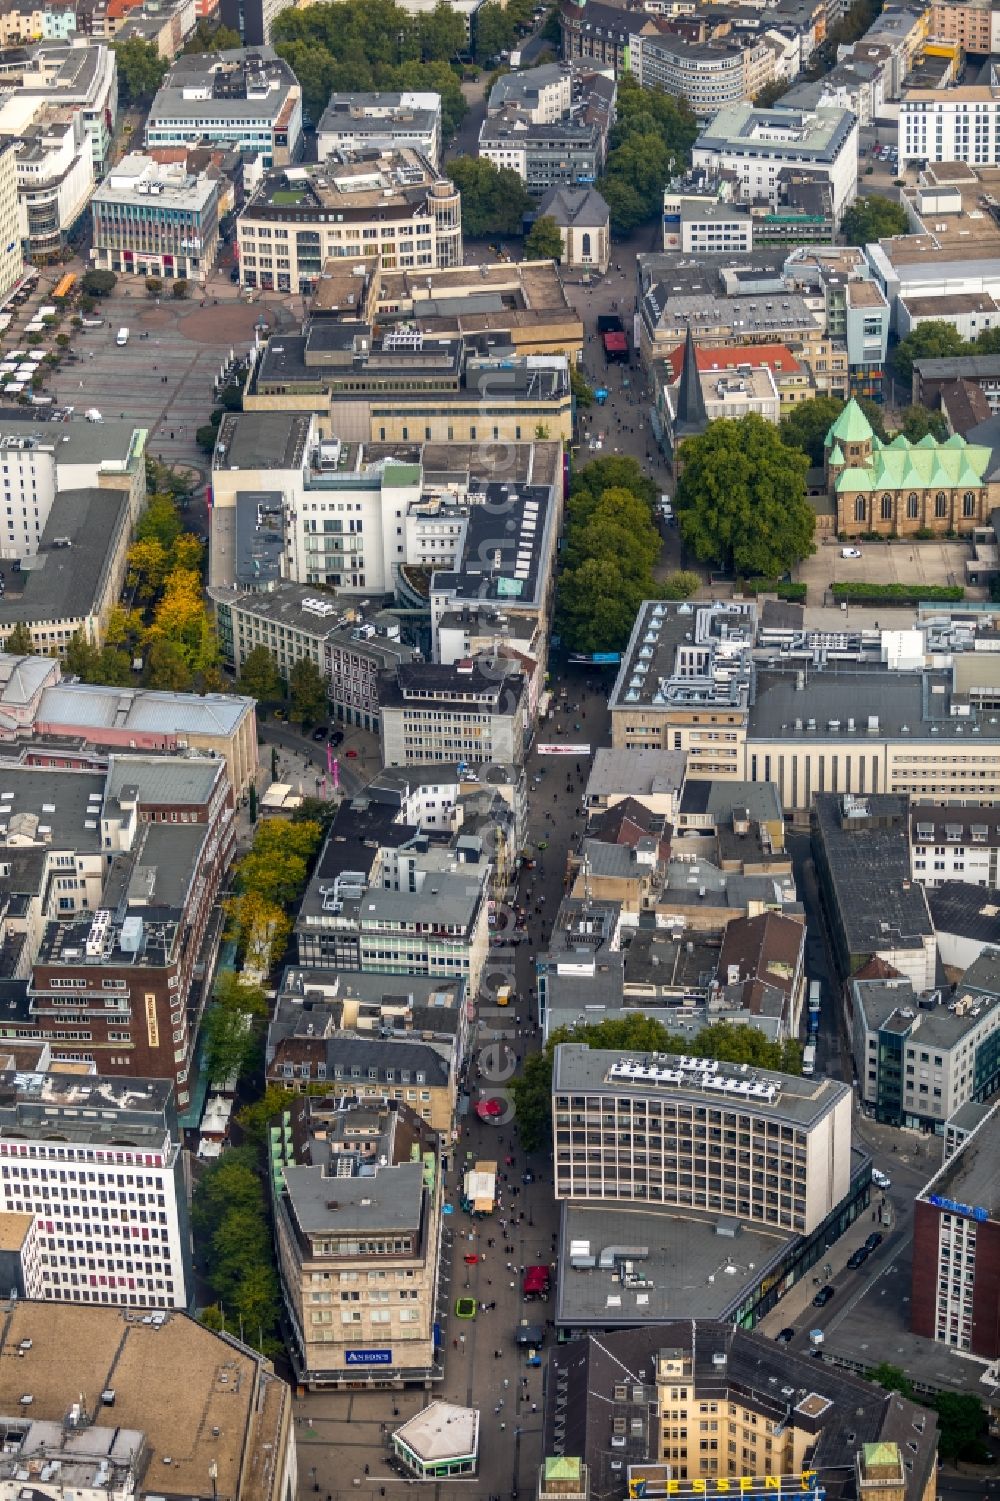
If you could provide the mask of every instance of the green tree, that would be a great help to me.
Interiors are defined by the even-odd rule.
[[[862,247],[882,239],[906,234],[909,229],[909,222],[905,211],[899,203],[877,195],[858,197],[847,209],[842,220],[841,229],[847,244]]]
[[[931,411],[918,403],[905,408],[900,414],[900,432],[912,443],[918,442],[928,433],[938,441],[944,441],[949,435],[947,420],[941,411]]]
[[[805,497],[805,478],[809,463],[803,454],[785,446],[774,427],[755,412],[738,421],[723,419],[710,423],[705,432],[683,443],[683,467],[674,503],[682,538],[700,561],[717,563],[742,576],[778,577],[812,551],[815,516]]]
[[[528,260],[547,260],[560,261],[563,251],[561,234],[555,219],[549,215],[540,215],[534,222],[525,240],[524,249],[524,258]]]
[[[184,528],[180,510],[173,496],[161,493],[150,495],[145,509],[139,519],[136,529],[136,538],[141,541],[156,540],[168,557]]]
[[[86,271],[81,279],[81,289],[87,295],[94,298],[106,297],[113,292],[117,284],[117,276],[112,271],[97,269]]]
[[[477,62],[482,63],[512,47],[516,38],[516,28],[507,8],[502,6],[495,0],[487,0],[477,11],[474,24],[475,40],[474,52]]]
[[[196,444],[205,454],[212,454],[214,450],[218,433],[218,423],[209,423],[198,427],[195,434]]]
[[[616,121],[611,133],[605,174],[599,185],[611,213],[611,224],[614,234],[625,235],[661,212],[663,189],[669,179],[690,161],[691,149],[698,132],[697,121],[687,102],[657,90],[641,89],[627,74],[618,84]]]
[[[4,651],[13,656],[32,655],[34,651],[30,630],[24,623],[18,623],[8,634],[4,642]]]
[[[867,1371],[866,1375],[868,1380],[880,1386],[885,1390],[897,1392],[911,1400],[915,1395],[912,1383],[903,1370],[887,1362],[882,1362],[877,1366]]]
[[[182,50],[186,55],[211,51],[234,50],[242,48],[243,43],[238,31],[221,25],[215,27],[207,19],[201,19]]]
[[[289,692],[292,718],[303,723],[315,723],[324,720],[329,714],[328,686],[320,670],[311,658],[302,658],[293,665],[289,675]]]
[[[269,1009],[267,994],[262,986],[247,979],[242,972],[230,969],[219,971],[214,988],[214,1000],[221,1008],[258,1018],[266,1017]]]
[[[517,173],[511,169],[497,167],[485,157],[457,157],[445,165],[445,171],[460,190],[462,197],[462,222],[465,233],[473,239],[496,234],[520,234],[524,215],[532,210],[534,202]]]
[[[513,1079],[510,1086],[515,1108],[520,1145],[525,1152],[536,1151],[551,1144],[551,1111],[552,1057],[547,1051],[526,1055],[520,1074]]]
[[[195,1191],[191,1218],[198,1241],[202,1275],[216,1300],[216,1311],[204,1318],[209,1327],[225,1328],[265,1353],[276,1352],[280,1310],[279,1287],[275,1271],[273,1243],[268,1217],[264,1175],[253,1146],[231,1149],[203,1172]]]
[[[136,36],[111,43],[116,56],[121,99],[124,104],[142,103],[151,100],[163,79],[168,67],[167,60],[160,57],[156,43]]]
[[[582,652],[621,650],[628,640],[638,608],[643,599],[656,596],[656,587],[643,588],[627,576],[619,560],[613,557],[588,557],[574,569],[564,568],[559,578],[557,599],[560,636],[571,650]]]
[[[85,682],[95,682],[94,671],[98,652],[79,628],[73,635],[67,644],[64,660],[64,665],[67,675],[75,675]]]
[[[262,644],[254,647],[244,660],[239,677],[239,691],[259,701],[273,700],[282,697],[283,684],[275,659],[267,647]]]
[[[442,100],[442,129],[446,139],[455,131],[467,109],[458,74],[449,66],[449,59],[464,46],[464,21],[443,4],[424,16],[414,18],[390,0],[345,0],[338,4],[317,4],[304,11],[290,8],[276,19],[272,34],[273,44],[293,69],[302,88],[305,113],[314,122],[318,120],[332,92],[348,90],[423,90],[439,92]]]
[[[821,395],[799,403],[780,421],[779,434],[784,444],[805,453],[812,467],[822,466],[824,460],[824,441],[827,433],[843,409],[844,403],[839,397]]]
[[[146,652],[143,680],[147,687],[176,692],[190,691],[194,685],[194,676],[180,648],[170,640],[161,638],[151,642]]]
[[[215,1004],[207,1009],[201,1031],[204,1073],[212,1087],[220,1086],[231,1078],[238,1078],[250,1069],[258,1052],[258,1039],[248,1018],[233,1010]]]
[[[93,670],[93,678],[95,682],[111,686],[128,686],[133,681],[130,657],[122,650],[105,645],[96,655]]]
[[[420,53],[422,62],[442,61],[446,63],[464,49],[466,42],[466,31],[463,16],[444,1],[440,0],[434,10],[419,17],[418,26]]]
[[[664,582],[662,596],[665,600],[679,601],[687,599],[698,590],[701,584],[701,580],[695,572],[688,570],[675,570],[668,575]]]
[[[901,340],[896,350],[895,357],[896,370],[901,380],[910,385],[914,360],[953,357],[971,352],[969,347],[953,324],[940,320],[931,320],[920,324]]]
[[[790,85],[787,78],[775,78],[760,89],[754,99],[755,106],[761,109],[770,108],[777,103],[788,90]]]
[[[963,1461],[982,1464],[988,1460],[989,1456],[985,1440],[988,1434],[988,1416],[979,1398],[971,1394],[943,1392],[936,1395],[929,1404],[937,1412],[939,1427],[939,1457],[945,1461]]]
[[[609,455],[590,462],[573,475],[570,488],[571,502],[574,509],[587,496],[592,504],[606,491],[612,489],[623,489],[646,502],[651,517],[657,495],[657,488],[654,482],[648,478],[638,460],[622,455]]]
[[[594,399],[594,392],[577,365],[571,362],[570,367],[571,389],[578,409],[586,409],[593,405]]]
[[[272,1122],[286,1110],[297,1097],[295,1092],[275,1084],[268,1084],[262,1096],[238,1112],[237,1120],[248,1141],[255,1145],[262,1146],[266,1143],[268,1130]]]
[[[149,275],[145,279],[145,285],[147,293],[153,297],[158,297],[162,291],[163,283],[161,277]]]
[[[189,282],[184,278],[179,278],[173,281],[171,289],[171,294],[174,299],[179,300],[185,299],[189,296],[190,288]]]

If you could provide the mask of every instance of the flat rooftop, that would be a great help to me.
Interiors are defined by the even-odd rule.
[[[627,1053],[608,1049],[593,1049],[578,1043],[561,1043],[555,1048],[552,1095],[585,1092],[607,1096],[656,1096],[662,1094],[702,1106],[722,1105],[749,1110],[808,1130],[851,1092],[848,1086],[831,1078],[806,1078],[757,1068],[685,1058],[676,1054]],[[706,1078],[718,1080],[718,1086],[706,1084]]]
[[[299,1229],[306,1235],[343,1230],[372,1233],[396,1230],[417,1230],[421,1225],[424,1188],[424,1168],[421,1161],[379,1167],[374,1174],[349,1177],[327,1176],[320,1167],[289,1165],[282,1167],[286,1194]]]
[[[254,411],[250,413],[226,413],[220,425],[213,466],[217,470],[298,470],[303,466],[312,420],[310,416],[292,412],[270,411]]]
[[[555,1323],[574,1328],[644,1325],[671,1318],[727,1318],[795,1239],[795,1235],[686,1211],[630,1209],[626,1204],[597,1208],[566,1202],[562,1207],[560,1222],[560,1266],[556,1284]],[[627,1285],[620,1280],[621,1260],[602,1268],[599,1264],[602,1250],[614,1247],[633,1264],[632,1280]],[[599,1265],[583,1271],[572,1266],[572,1246],[586,1243]],[[646,1250],[646,1256],[629,1256],[632,1251]]]
[[[33,1419],[63,1424],[69,1405],[78,1400],[87,1415],[101,1417],[103,1391],[114,1390],[113,1426],[144,1433],[149,1459],[137,1486],[145,1492],[162,1486],[165,1458],[170,1458],[170,1494],[210,1501],[217,1495],[264,1501],[272,1492],[270,1468],[282,1460],[280,1413],[291,1399],[286,1385],[275,1378],[269,1366],[232,1339],[217,1335],[184,1314],[166,1310],[156,1324],[146,1323],[133,1312],[110,1308],[20,1300],[0,1311],[0,1349],[25,1351],[21,1358],[0,1360],[0,1412],[19,1413],[24,1393],[31,1393]],[[279,1397],[276,1411],[271,1401],[272,1393]]]
[[[957,1202],[984,1213],[975,1217],[1000,1221],[1000,1117],[995,1110],[987,1116],[920,1193],[919,1197],[924,1200],[942,1198]]]
[[[36,555],[21,562],[25,585],[19,594],[0,599],[0,629],[22,623],[33,624],[51,620],[74,621],[87,617],[93,610],[128,512],[129,496],[125,490],[92,488],[62,490],[53,500]]]

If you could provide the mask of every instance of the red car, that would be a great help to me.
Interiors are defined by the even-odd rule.
[[[349,749],[345,752],[346,758],[357,758],[358,754],[357,750],[353,749]]]

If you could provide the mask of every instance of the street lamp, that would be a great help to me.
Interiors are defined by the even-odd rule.
[[[218,1494],[217,1490],[218,1468],[218,1463],[214,1459],[210,1464],[208,1473],[212,1484],[212,1491],[213,1501],[217,1501]]]

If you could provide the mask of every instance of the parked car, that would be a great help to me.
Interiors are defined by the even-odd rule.
[[[835,1290],[830,1284],[826,1284],[819,1289],[812,1301],[814,1306],[818,1308],[825,1307],[828,1302],[832,1300],[835,1295]]]
[[[847,1264],[848,1268],[855,1270],[860,1269],[868,1259],[870,1252],[866,1246],[862,1246],[855,1250],[848,1259]]]
[[[788,1326],[781,1329],[775,1337],[775,1342],[785,1345],[790,1343],[794,1337],[795,1333],[794,1327]]]
[[[853,547],[843,547],[841,550],[841,557],[845,559],[859,559],[863,556],[861,550]]]
[[[321,742],[326,740],[328,736],[328,727],[324,725],[319,725],[312,732],[312,738],[314,741]]]
[[[877,1168],[873,1168],[872,1173],[872,1181],[878,1189],[887,1190],[891,1187],[891,1179],[883,1172]]]
[[[869,1252],[874,1251],[882,1242],[884,1238],[880,1232],[872,1232],[865,1241],[865,1245]]]
[[[343,731],[334,729],[331,733],[329,737],[330,744],[336,747],[343,743],[345,737]]]

